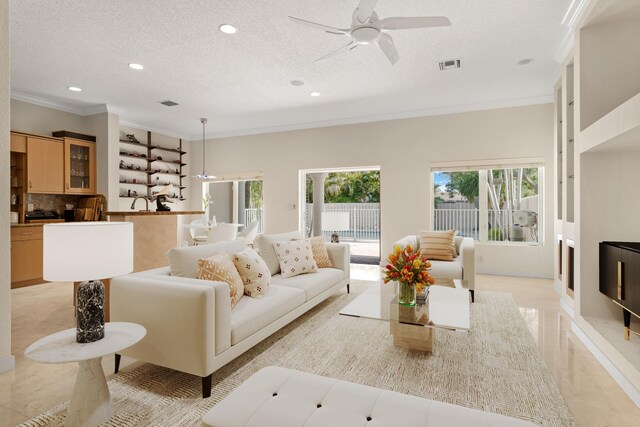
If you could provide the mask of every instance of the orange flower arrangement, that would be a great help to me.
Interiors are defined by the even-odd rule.
[[[414,251],[410,244],[403,249],[399,246],[395,246],[393,251],[387,258],[388,263],[383,271],[383,280],[385,284],[391,281],[396,281],[407,284],[411,286],[415,286],[417,292],[421,292],[425,286],[429,286],[435,283],[435,279],[428,272],[431,266],[431,264],[425,256],[420,256],[419,253]]]

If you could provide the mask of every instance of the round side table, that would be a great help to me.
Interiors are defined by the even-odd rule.
[[[146,334],[146,329],[142,326],[134,323],[122,322],[105,323],[105,335],[103,339],[90,343],[76,343],[76,329],[72,328],[49,335],[35,342],[26,349],[25,356],[34,361],[44,363],[62,363],[79,362],[79,369],[66,417],[65,426],[97,426],[108,420],[113,414],[113,407],[107,383],[101,364],[102,357],[125,349],[139,342]]]

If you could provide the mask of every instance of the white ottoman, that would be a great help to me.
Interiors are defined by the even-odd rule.
[[[530,422],[486,412],[361,385],[278,367],[267,367],[253,375],[202,417],[202,425],[214,427],[339,427],[344,426],[379,427],[383,426],[422,427],[467,427],[471,426],[504,427],[535,426]]]

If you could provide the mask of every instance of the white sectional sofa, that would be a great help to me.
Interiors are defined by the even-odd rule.
[[[232,310],[230,302],[229,287],[226,283],[172,276],[168,267],[130,274],[113,279],[111,283],[111,321],[126,321],[141,324],[147,329],[147,335],[142,341],[126,350],[121,354],[140,360],[202,377],[203,397],[210,397],[212,373],[344,287],[349,287],[349,246],[345,244],[327,244],[327,249],[333,268],[322,268],[316,273],[305,274],[285,279],[278,274],[273,276],[268,292],[260,299],[244,296]],[[239,252],[243,247],[243,241],[232,241],[184,249],[182,256],[195,266],[198,258],[208,257],[223,250],[232,253]],[[116,355],[116,373],[119,365],[120,355]]]
[[[452,261],[429,260],[432,266],[430,271],[430,275],[435,278],[448,279],[457,279],[461,280],[462,286],[470,291],[472,303],[474,301],[475,295],[475,247],[473,238],[456,236],[454,242],[458,256]],[[410,244],[415,250],[420,250],[418,235],[408,235],[397,241],[393,245],[403,248]]]

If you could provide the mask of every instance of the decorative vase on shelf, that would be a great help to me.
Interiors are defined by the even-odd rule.
[[[403,282],[398,282],[398,304],[408,306],[416,306],[416,287],[410,284]]]

